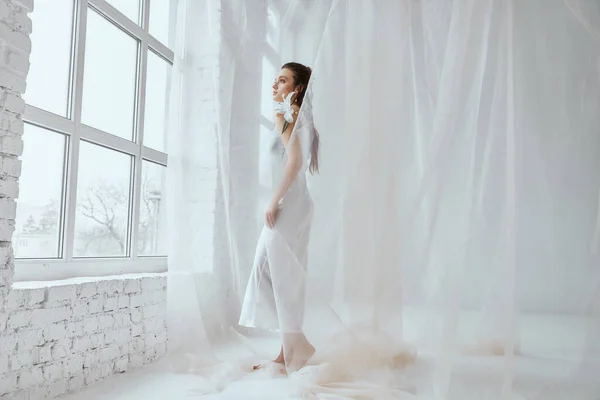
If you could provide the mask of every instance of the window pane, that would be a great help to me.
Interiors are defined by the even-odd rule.
[[[130,196],[131,156],[83,141],[80,147],[75,228],[74,257],[109,257],[126,256],[128,252],[128,229]]]
[[[148,55],[148,61],[145,117],[144,118],[144,134],[143,139],[144,145],[161,151],[165,151],[165,135],[168,106],[167,99],[170,83],[171,65],[153,52],[149,50]]]
[[[132,140],[133,136],[135,99],[136,89],[137,52],[138,42],[90,8],[88,12],[83,91],[82,122],[86,124],[123,138]]]
[[[111,4],[114,7],[121,12],[127,17],[133,21],[139,24],[140,17],[139,19],[140,13],[140,0],[107,0],[107,3]]]
[[[267,16],[268,20],[267,29],[267,43],[271,45],[272,47],[277,48],[279,44],[278,35],[280,31],[279,29],[278,18],[276,11],[270,6],[267,9]]]
[[[173,36],[172,32],[174,27],[174,22],[177,9],[178,0],[150,0],[149,31],[151,35],[164,44],[171,47],[173,43]]]
[[[63,184],[66,137],[61,134],[31,125],[25,124],[24,139],[24,149],[22,157],[22,171],[19,183],[19,197],[17,203],[16,228],[13,242],[16,258],[56,258],[60,256],[59,250],[61,222],[61,208],[63,192]]]
[[[166,167],[147,161],[143,161],[142,166],[142,184],[139,227],[138,252],[140,256],[166,256],[165,241],[163,235],[166,231],[166,226],[163,197],[166,174]]]
[[[31,15],[33,30],[31,35],[32,49],[30,57],[30,68],[27,78],[27,88],[24,97],[27,103],[37,107],[62,116],[67,116],[71,56],[74,0],[36,0],[34,11]]]
[[[271,61],[265,56],[263,56],[262,64],[261,101],[261,114],[270,121],[273,119],[273,85],[279,71]]]

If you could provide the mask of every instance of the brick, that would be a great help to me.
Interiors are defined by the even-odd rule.
[[[19,333],[18,338],[18,347],[19,351],[28,351],[32,349],[37,346],[44,344],[43,332],[40,328],[39,330],[31,330]]]
[[[16,156],[21,156],[23,152],[24,146],[23,140],[22,140],[21,136],[6,136],[0,138],[0,152],[6,154]],[[24,108],[24,102],[23,105]]]
[[[155,318],[148,319],[143,321],[144,331],[147,333],[153,333],[165,328],[165,323],[163,319],[162,318],[154,317]]]
[[[108,281],[103,281],[98,283],[98,294],[106,294],[111,295],[119,293],[123,293],[124,281],[122,280],[112,280]]]
[[[23,8],[25,12],[32,12],[34,8],[34,0],[12,0],[14,4],[19,6]]]
[[[60,341],[53,344],[51,350],[51,355],[53,360],[60,360],[66,357],[71,354],[71,348],[70,343],[68,343]]]
[[[160,304],[153,304],[155,305],[151,305],[145,306],[143,307],[142,312],[143,318],[147,319],[161,315],[165,312],[164,307]]]
[[[135,294],[130,297],[130,307],[134,308],[137,307],[138,307],[144,304],[144,297],[140,294]]]
[[[83,337],[73,339],[72,349],[74,352],[81,353],[86,352],[90,347],[90,336],[81,336]]]
[[[19,186],[17,181],[11,180],[0,180],[0,198],[6,197],[10,198],[17,199],[19,195]]]
[[[144,292],[157,290],[161,290],[166,287],[166,280],[163,278],[144,278],[141,283],[141,290]]]
[[[29,389],[27,393],[28,393],[29,399],[44,399],[48,397],[48,389],[46,386],[42,385],[37,385],[39,386],[34,386]]]
[[[26,81],[23,77],[16,74],[15,73],[4,68],[0,68],[0,87],[3,87],[12,90],[17,93],[24,93],[26,89]]]
[[[116,330],[108,330],[104,332],[104,339],[105,343],[112,343],[117,341],[118,335],[118,331]]]
[[[16,215],[16,204],[15,200],[3,198],[5,199],[0,199],[0,218],[7,219],[14,219]]]
[[[99,364],[99,353],[96,351],[89,351],[84,354],[84,364],[83,362],[84,369],[88,369],[94,366]]]
[[[144,340],[140,337],[135,337],[131,340],[130,344],[131,350],[133,352],[142,352],[145,348]],[[132,327],[132,331],[133,333],[133,329]]]
[[[6,25],[3,20],[0,24],[0,37],[2,37],[5,43],[7,43],[12,49],[28,54],[31,52],[31,41],[28,35],[24,32],[14,31],[7,25]]]
[[[0,358],[0,376],[1,376],[9,372],[9,356],[7,355],[1,355]]]
[[[155,346],[156,357],[159,358],[165,356],[167,353],[167,343],[163,342],[161,342]]]
[[[49,325],[43,329],[44,335],[45,340],[50,341],[56,341],[60,339],[64,339],[67,335],[67,327],[65,322],[61,322]]]
[[[133,325],[131,328],[131,336],[134,337],[141,336],[143,333],[143,326],[140,324],[136,324],[138,325]]]
[[[116,297],[110,297],[106,299],[104,303],[104,311],[113,311],[118,309],[118,298]]]
[[[115,319],[115,327],[122,327],[127,326],[132,322],[129,313],[121,312],[114,312],[113,315]]]
[[[129,363],[129,358],[127,357],[122,357],[115,361],[114,367],[114,371],[118,373],[120,373],[124,372],[128,369]]]
[[[94,349],[98,349],[103,347],[105,343],[104,341],[104,337],[103,333],[97,333],[90,336],[89,335],[90,343],[90,348]]]
[[[0,106],[1,106],[8,111],[20,115],[24,113],[25,107],[25,102],[21,96],[9,93],[5,93],[1,98],[0,102]]]
[[[32,326],[37,326],[41,327],[45,325],[62,321],[68,320],[71,315],[71,309],[66,306],[61,307],[40,309],[33,310],[32,315],[32,320],[31,322]]]
[[[151,362],[157,358],[156,349],[154,348],[148,348],[144,353],[145,363],[147,363]]]
[[[16,178],[20,177],[22,165],[21,164],[21,160],[13,157],[3,157],[0,161],[0,177],[7,176]],[[14,215],[9,219],[14,219]],[[7,217],[0,216],[0,218],[5,218]]]
[[[118,307],[119,309],[128,308],[129,306],[130,300],[128,295],[122,295],[118,297]]]
[[[24,327],[30,324],[31,316],[31,311],[26,310],[24,311],[14,311],[10,316],[7,325],[9,329],[15,329]]]
[[[0,337],[0,354],[7,354],[11,353],[16,349],[17,343],[17,338],[16,334],[7,332],[4,332]]]
[[[88,313],[88,303],[86,302],[78,302],[73,306],[72,313],[73,318],[77,318],[75,319],[81,318],[87,315]]]
[[[136,354],[131,354],[129,357],[129,367],[133,369],[133,368],[137,368],[141,367],[144,363],[144,355],[139,353],[134,353]]]
[[[17,373],[13,373],[9,374],[3,375],[0,378],[0,394],[5,394],[14,392],[17,388],[17,385],[18,377]]]
[[[24,123],[22,119],[19,118],[9,119],[10,124],[10,128],[9,128],[12,133],[17,136],[22,136],[24,132]]]
[[[11,371],[15,372],[20,370],[24,367],[30,367],[34,365],[39,362],[39,353],[36,349],[26,352],[10,355],[10,365]]]
[[[45,365],[42,369],[43,369],[44,379],[51,382],[56,381],[63,378],[64,374],[64,370],[63,366],[61,362],[57,362]]]
[[[55,398],[67,392],[68,384],[68,380],[66,379],[60,379],[58,380],[50,383],[49,388],[49,397],[51,398]]]
[[[7,312],[0,312],[0,332],[1,332],[5,331],[7,324],[8,319],[9,317],[9,313]]]
[[[66,303],[70,304],[75,301],[76,297],[76,292],[77,288],[76,285],[64,285],[60,286],[52,286],[48,288],[47,298],[46,303],[46,307],[51,307],[58,304],[62,304]]]
[[[93,333],[97,331],[99,327],[99,324],[98,317],[90,317],[85,320],[84,319],[83,330],[84,334],[89,334]]]
[[[84,385],[84,379],[83,374],[81,375],[74,376],[69,379],[67,387],[68,391],[73,392],[80,390]]]
[[[28,389],[36,385],[42,384],[44,382],[43,369],[39,366],[35,366],[30,368],[22,370],[20,373],[19,378],[18,385],[20,389]]]
[[[124,282],[124,292],[128,294],[132,293],[136,293],[140,291],[140,281],[131,279]]]
[[[52,353],[52,346],[51,344],[47,344],[39,348],[39,361],[40,363],[44,363],[49,362],[53,360]]]
[[[101,330],[105,330],[105,329],[113,327],[115,322],[114,317],[110,315],[103,315],[98,318],[98,323]]]
[[[100,357],[101,362],[106,363],[115,359],[119,357],[120,355],[120,351],[119,347],[113,344],[114,345],[112,345],[101,350]]]
[[[94,298],[90,299],[88,305],[90,314],[95,314],[100,312],[103,310],[103,306],[104,298],[102,297],[96,297],[98,298]]]
[[[15,310],[19,308],[23,305],[25,292],[22,290],[11,290],[7,297],[6,298],[6,309],[11,310]]]
[[[29,59],[28,55],[21,52],[10,52],[8,57],[8,61],[6,66],[8,69],[13,71],[16,75],[26,77],[30,67]]]
[[[85,359],[83,355],[74,354],[67,360],[63,361],[64,371],[67,376],[75,376],[81,373],[83,369]]]
[[[137,323],[141,322],[143,318],[142,315],[142,310],[139,308],[135,308],[131,310],[131,320],[133,323]]]
[[[78,286],[78,297],[86,299],[96,295],[97,293],[98,295],[98,284],[94,282],[92,283],[86,283],[79,285]]]
[[[30,17],[25,13],[20,12],[15,15],[15,20],[18,29],[27,34],[31,34],[32,32],[32,22]]]
[[[36,289],[30,289],[26,291],[26,295],[24,297],[24,305],[29,308],[33,308],[40,305],[45,301],[46,292],[46,288],[40,288]]]
[[[15,228],[14,221],[10,220],[6,220],[0,219],[0,241],[11,241]],[[2,282],[8,282],[9,279],[12,283],[12,277],[13,273],[11,269],[11,271],[3,271],[0,275],[2,275]],[[12,265],[11,263],[7,265]]]
[[[118,334],[118,340],[120,343],[124,343],[128,341],[132,338],[131,328],[128,327],[126,328],[119,329]]]
[[[0,21],[8,20],[10,18],[8,18],[10,14],[10,8],[9,8],[7,3],[3,1],[0,1]]]

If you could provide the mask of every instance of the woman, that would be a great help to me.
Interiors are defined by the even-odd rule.
[[[303,165],[310,157],[309,172],[318,173],[318,136],[316,131],[309,132],[313,139],[309,150],[303,151],[299,133],[294,131],[311,76],[311,68],[298,63],[287,63],[282,68],[273,86],[273,99],[275,103],[274,128],[270,144],[270,163],[273,175],[273,194],[265,213],[265,225],[258,241],[254,263],[242,308],[239,325],[248,327],[281,331],[282,345],[279,356],[273,361],[288,368],[301,368],[314,353],[315,349],[304,335],[302,329],[304,313],[307,251],[309,234],[313,212],[313,204],[307,185]]]

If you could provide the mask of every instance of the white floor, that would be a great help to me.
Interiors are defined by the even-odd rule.
[[[569,393],[549,390],[544,394],[540,394],[540,389],[549,387],[567,376],[567,369],[574,366],[584,340],[585,322],[582,318],[536,315],[522,321],[520,332],[520,342],[521,354],[516,358],[512,367],[516,373],[514,384],[521,396],[506,397],[511,400],[600,400],[600,392],[590,394],[589,388],[580,388],[572,386]],[[266,400],[264,397],[247,397],[241,393],[245,390],[253,391],[258,384],[264,386],[260,390],[265,390],[265,385],[271,385],[274,392],[285,389],[287,378],[260,379],[251,381],[245,380],[246,389],[237,390],[237,395],[224,397],[214,394],[206,394],[206,383],[200,375],[188,374],[177,374],[170,371],[164,361],[136,371],[113,377],[77,393],[64,396],[65,400],[83,399],[88,400],[187,399],[191,398],[244,400],[248,398]],[[505,361],[498,357],[464,357],[454,365],[453,381],[454,391],[462,391],[461,387],[469,386],[471,382],[482,382],[492,375],[497,382],[492,383],[498,392],[502,386],[502,374],[497,372],[506,366]],[[239,341],[235,344],[218,348],[219,359],[224,360],[246,359],[253,358],[253,353]],[[276,338],[257,338],[252,341],[253,351],[263,354],[276,354],[278,343]],[[452,396],[452,400],[479,400],[496,399],[499,394],[488,396],[480,394],[460,396]],[[247,374],[238,369],[239,376],[230,376],[223,380],[229,382],[242,381]],[[422,366],[427,364],[428,355],[423,355]],[[405,397],[417,399],[428,399],[419,392],[419,397]],[[289,398],[273,396],[273,400],[283,400]]]

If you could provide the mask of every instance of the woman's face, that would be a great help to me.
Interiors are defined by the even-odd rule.
[[[282,69],[279,74],[273,86],[273,100],[279,102],[283,102],[283,96],[293,91],[294,91],[294,87],[293,74],[291,70],[287,69]]]

